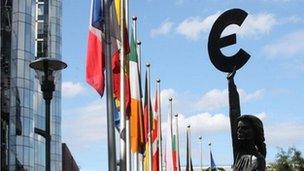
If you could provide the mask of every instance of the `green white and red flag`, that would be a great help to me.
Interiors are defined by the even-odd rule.
[[[141,88],[140,77],[139,66],[137,50],[137,45],[135,36],[132,30],[131,37],[131,51],[129,57],[129,76],[130,80],[131,100],[131,106],[130,121],[130,125],[131,147],[131,151],[134,153],[143,153],[143,145],[145,144],[144,135],[143,117],[143,113],[141,95]]]
[[[178,130],[177,126],[178,124],[176,123],[174,124],[175,126],[173,130],[172,145],[173,161],[174,171],[179,171],[180,166],[179,159],[178,143]],[[177,118],[175,121],[176,122],[178,122]]]

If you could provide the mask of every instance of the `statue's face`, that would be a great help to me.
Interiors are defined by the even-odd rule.
[[[253,140],[254,138],[254,131],[252,126],[251,123],[245,120],[242,120],[238,122],[237,131],[237,136],[238,140]]]

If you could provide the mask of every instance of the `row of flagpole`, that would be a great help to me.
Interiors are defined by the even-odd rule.
[[[95,88],[102,98],[105,84],[106,88],[107,121],[108,151],[108,166],[110,171],[116,171],[118,166],[121,171],[141,170],[150,171],[160,171],[164,168],[168,171],[180,171],[179,139],[178,120],[178,115],[175,115],[175,126],[172,125],[173,113],[172,98],[169,99],[170,106],[168,116],[166,152],[164,156],[163,152],[162,139],[161,114],[160,79],[156,79],[156,93],[155,97],[154,110],[151,107],[150,64],[146,64],[146,81],[145,100],[142,104],[141,73],[141,43],[138,39],[137,32],[137,17],[132,17],[131,48],[136,48],[130,50],[128,42],[129,18],[129,0],[92,0],[91,16],[86,74],[87,82]],[[187,136],[187,165],[192,169],[191,152],[190,127],[187,128]],[[119,133],[119,142],[120,146],[119,155],[119,162],[116,161],[116,151],[115,126]],[[119,63],[119,79],[117,78],[117,69],[114,74],[113,64]],[[115,113],[118,107],[119,111],[119,127],[116,122],[117,120]],[[128,104],[126,92],[128,88],[130,99]],[[116,33],[116,23],[119,27],[120,34]],[[119,60],[113,56],[119,54]],[[132,104],[137,104],[137,108],[133,108]],[[132,60],[127,55],[130,51]],[[107,75],[104,78],[104,69]],[[138,101],[134,103],[133,98]],[[127,112],[126,107],[130,108]],[[132,157],[133,159],[133,168],[132,165]],[[119,88],[117,85],[119,81]]]

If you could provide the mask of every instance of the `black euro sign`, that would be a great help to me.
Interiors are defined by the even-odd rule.
[[[248,13],[243,10],[239,9],[232,9],[227,11],[220,15],[213,25],[209,36],[208,45],[208,50],[210,59],[214,66],[219,70],[225,72],[232,72],[234,68],[234,66],[236,70],[240,69],[249,60],[250,56],[247,52],[242,49],[241,49],[235,54],[231,56],[226,56],[221,52],[221,48],[226,47],[232,45],[236,43],[236,34],[232,34],[221,38],[221,35],[224,29],[228,26],[232,24],[237,24],[235,25],[241,26],[248,14]]]

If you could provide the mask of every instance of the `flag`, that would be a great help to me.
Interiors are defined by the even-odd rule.
[[[160,135],[159,130],[159,104],[160,106],[159,99],[159,91],[157,87],[156,88],[155,98],[154,109],[153,121],[152,138],[152,151],[153,151],[152,155],[153,167],[153,171],[159,171],[159,145],[158,147],[159,143],[158,142],[160,141],[159,136]]]
[[[178,171],[180,167],[179,167],[180,165],[179,160],[178,145],[178,132],[177,123],[174,124],[175,126],[173,130],[172,145],[173,161],[174,171]],[[177,118],[175,121],[176,122],[178,122]]]
[[[120,21],[121,9],[121,0],[112,0],[111,3],[110,13],[111,33],[111,48],[112,60],[113,82],[113,94],[114,102],[116,109],[114,109],[114,115],[115,125],[119,130],[120,112],[120,102],[121,104],[120,97],[120,59],[121,39],[120,31],[121,25]],[[125,72],[124,70],[125,78],[125,105],[126,115],[130,116],[130,105],[131,99],[130,92],[129,69],[129,65],[127,55],[130,51],[128,40],[128,34],[127,28],[125,28],[124,39],[125,40],[124,44],[124,48],[126,56],[125,65]]]
[[[211,150],[210,148],[210,158],[211,164],[210,162],[211,166],[210,164],[211,171],[217,171],[217,168],[214,161]]]
[[[89,28],[88,43],[87,51],[86,68],[86,79],[87,83],[91,85],[100,95],[102,97],[104,92],[105,82],[104,69],[105,71],[105,64],[103,48],[103,41],[101,37],[102,33],[102,29],[103,13],[102,4],[101,0],[92,0],[91,9],[91,15]]]
[[[149,117],[147,116],[149,116],[148,107],[148,84],[147,86],[148,82],[147,73],[146,71],[145,78],[145,88],[144,103],[143,119],[144,121],[144,140],[146,145],[148,141],[148,133],[149,135],[148,128],[148,121]]]
[[[129,57],[129,75],[130,79],[131,101],[131,106],[130,121],[130,125],[131,147],[131,151],[134,153],[142,152],[144,150],[142,150],[144,143],[144,139],[143,118],[142,120],[143,114],[142,108],[141,93],[141,89],[140,76],[138,59],[137,48],[136,39],[134,34],[133,36],[133,32],[132,30],[131,39],[131,51]]]
[[[166,170],[171,171],[173,171],[174,167],[173,166],[173,146],[172,141],[173,143],[172,134],[172,119],[171,115],[173,114],[169,113],[168,113],[167,130],[166,141],[165,162],[165,166]]]
[[[144,106],[144,118],[143,116],[144,122],[144,137],[145,143],[144,160],[144,170],[149,170],[150,166],[149,158],[150,152],[149,134],[152,132],[149,132],[149,123],[151,127],[152,126],[151,119],[151,102],[149,98],[148,97],[148,91],[149,93],[148,86],[148,74],[146,71],[145,85],[145,89]],[[150,106],[149,108],[148,106],[149,104]],[[150,111],[149,110],[150,107]]]
[[[186,141],[187,146],[186,153],[187,153],[186,156],[187,159],[185,160],[187,161],[186,166],[186,171],[193,171],[192,159],[191,154],[191,142],[190,138],[191,140],[190,129],[189,127],[187,130],[187,141],[186,139],[187,143]]]

